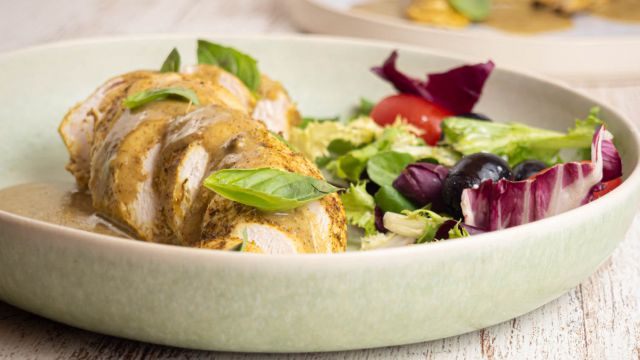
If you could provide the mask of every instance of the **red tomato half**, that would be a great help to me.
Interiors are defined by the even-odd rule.
[[[593,199],[597,199],[605,195],[620,185],[622,182],[621,178],[615,178],[617,179],[610,180],[603,183],[602,182],[603,187],[602,189],[593,193]]]
[[[440,125],[444,118],[454,116],[451,112],[418,96],[407,94],[400,94],[387,97],[380,101],[372,110],[371,116],[376,123],[382,126],[393,124],[398,115],[407,120],[409,123],[418,128],[424,130],[422,137],[428,145],[434,145],[439,141],[442,131]]]

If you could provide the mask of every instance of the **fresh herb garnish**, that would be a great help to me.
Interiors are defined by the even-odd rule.
[[[230,200],[266,211],[281,211],[293,209],[337,191],[337,188],[322,180],[307,176],[272,168],[260,168],[256,169],[227,169],[216,171],[205,180],[204,186]]]
[[[133,109],[154,101],[163,100],[169,98],[176,98],[176,99],[189,101],[195,105],[199,105],[199,100],[196,94],[193,90],[185,88],[161,88],[163,89],[148,90],[136,93],[128,97],[123,101],[123,105],[129,109]]]
[[[197,55],[199,65],[200,64],[216,65],[237,76],[248,88],[254,92],[258,90],[260,83],[260,73],[258,69],[256,60],[250,56],[233,48],[220,45],[203,40],[198,40]]]
[[[179,52],[178,53],[177,48],[173,48],[163,63],[161,67],[160,72],[179,72],[180,68],[181,60]]]

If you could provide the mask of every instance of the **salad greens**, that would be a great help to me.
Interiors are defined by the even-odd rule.
[[[136,93],[126,98],[123,102],[124,106],[129,109],[133,109],[154,101],[163,100],[169,98],[176,98],[176,99],[189,101],[195,105],[199,105],[199,100],[196,94],[193,90],[185,88],[169,87],[171,88],[165,88],[152,90],[148,90]]]
[[[343,204],[348,222],[352,225],[362,228],[366,235],[373,235],[377,233],[375,226],[375,217],[374,212],[376,204],[373,197],[366,191],[366,181],[358,183],[350,184],[348,189],[340,196]]]
[[[445,136],[444,142],[463,155],[467,155],[479,152],[487,152],[506,157],[511,165],[517,164],[524,160],[531,159],[536,159],[551,165],[559,162],[559,150],[568,148],[589,150],[595,127],[604,123],[598,118],[599,108],[593,108],[587,118],[583,120],[576,120],[575,126],[566,133],[556,131],[537,128],[518,123],[496,123],[456,117],[446,119],[442,125]]]
[[[260,84],[260,73],[257,66],[257,61],[252,57],[233,48],[224,46],[203,40],[198,40],[197,51],[198,64],[205,64],[216,65],[235,75],[252,91],[257,91]]]
[[[178,53],[177,48],[173,48],[163,63],[161,67],[160,72],[179,72],[180,68],[181,61],[179,51]]]
[[[272,168],[260,168],[256,169],[227,169],[216,171],[204,180],[204,186],[226,198],[265,211],[283,211],[295,208],[335,192],[337,188],[324,181],[311,177]]]
[[[383,151],[376,154],[370,158],[366,165],[367,174],[372,181],[381,186],[391,186],[393,182],[400,174],[404,168],[416,160],[409,154],[392,151]]]
[[[384,185],[375,193],[374,198],[377,206],[382,210],[386,212],[401,212],[407,209],[412,210],[417,209],[415,205],[392,186],[388,185]]]

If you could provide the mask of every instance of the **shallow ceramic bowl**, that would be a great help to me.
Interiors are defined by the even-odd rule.
[[[0,299],[21,308],[67,324],[102,333],[156,343],[203,349],[280,352],[341,350],[410,343],[455,335],[495,324],[527,312],[563,294],[593,272],[620,242],[635,212],[639,196],[640,173],[637,169],[639,137],[631,123],[606,106],[601,108],[623,156],[626,182],[607,196],[570,212],[523,226],[469,238],[388,250],[330,255],[269,256],[174,247],[103,236],[39,222],[0,212]],[[195,36],[166,36],[133,39],[95,40],[52,45],[0,55],[0,187],[32,181],[73,181],[63,169],[68,157],[55,129],[65,111],[111,75],[139,68],[158,68],[168,51],[176,44],[189,64],[194,58]],[[394,46],[384,43],[313,37],[204,37],[235,46],[256,56],[263,71],[284,82],[306,115],[331,115],[349,108],[362,96],[377,100],[393,91],[367,69],[382,62]],[[477,110],[505,121],[518,121],[563,131],[598,102],[561,86],[499,67],[491,78]],[[441,70],[469,61],[402,46],[399,64],[413,74]]]

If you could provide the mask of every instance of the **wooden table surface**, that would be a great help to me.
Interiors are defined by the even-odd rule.
[[[506,358],[529,359],[549,358],[566,359],[617,359],[640,358],[640,217],[637,217],[625,240],[597,272],[577,287],[558,299],[532,312],[507,322],[469,334],[436,341],[405,346],[336,353],[277,355],[203,352],[159,346],[90,333],[44,319],[0,302],[0,358],[148,358],[197,358],[244,359],[267,358],[306,359],[386,359],[390,358],[425,359],[497,359]],[[121,0],[99,1],[76,0],[62,2],[31,0],[14,1],[2,0],[0,4],[0,52],[42,43],[80,37],[150,33],[191,32],[234,33],[279,33],[296,31],[283,10],[284,2],[262,0],[178,0],[132,1]],[[635,85],[619,86],[608,84],[573,85],[614,106],[630,118],[640,122],[640,82]]]

